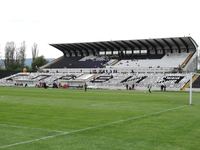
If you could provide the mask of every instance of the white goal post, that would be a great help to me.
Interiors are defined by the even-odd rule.
[[[200,76],[200,74],[198,73],[192,73],[190,74],[189,87],[189,105],[192,105],[193,103],[193,90],[194,92],[192,85],[194,81],[193,80],[197,77]],[[195,77],[196,74],[198,76]],[[195,78],[193,78],[194,76]]]
[[[190,81],[189,92],[189,105],[192,105],[192,86],[193,80],[192,82],[193,74],[192,72],[190,76],[190,80],[189,83]]]

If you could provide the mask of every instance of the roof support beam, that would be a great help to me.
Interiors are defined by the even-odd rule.
[[[126,56],[127,47],[126,47],[121,43],[119,42],[121,41],[115,41],[116,45],[117,44],[124,49],[125,53]]]
[[[89,52],[87,48],[80,43],[75,44],[80,47],[80,48],[86,52],[86,56],[89,56]]]
[[[113,55],[113,52],[115,48],[111,46],[111,45],[106,42],[99,42],[101,43],[98,43],[104,47],[106,51],[111,51],[111,55]]]
[[[60,44],[60,46],[69,51],[70,57],[74,56],[72,54],[72,50],[73,52],[75,51],[70,48],[66,46],[64,45],[66,44]]]
[[[66,46],[65,48],[62,44],[59,44],[59,46],[62,50],[63,49],[68,52],[69,56],[71,57],[72,56],[72,52],[70,50],[70,48],[69,50]]]
[[[170,38],[176,46],[178,48],[178,52],[181,53],[181,49],[178,43],[177,44],[177,40],[176,42],[173,38]]]
[[[161,42],[160,43],[157,39],[153,39],[154,42],[155,40],[155,44],[156,43],[163,49],[161,50],[165,50],[165,49]]]
[[[114,51],[114,48],[108,44],[106,43],[108,42],[100,42],[99,44],[103,45],[104,46],[106,50]]]
[[[184,45],[188,54],[189,51],[189,48],[186,42],[181,38],[179,38],[180,40]]]
[[[106,55],[106,48],[102,45],[98,43],[95,43],[100,49],[101,52],[104,52],[104,55]]]
[[[121,49],[121,46],[120,45],[115,42],[117,41],[112,41],[108,43],[113,46],[114,47],[116,47],[114,48],[118,50],[118,56],[120,57],[124,57],[124,55]]]
[[[173,52],[173,50],[171,46],[168,42],[169,41],[167,41],[164,39],[161,40],[168,46],[171,51],[172,54]]]
[[[119,42],[121,41],[115,41],[115,43],[116,43],[126,51],[127,50],[127,46],[126,48],[122,43]]]
[[[135,47],[133,45],[126,41],[120,41],[123,43],[132,50],[135,50]]]
[[[156,44],[154,44],[148,40],[147,39],[145,40],[150,46],[151,44],[151,47],[155,50],[155,54],[158,54],[158,51],[156,46],[154,45]]]
[[[74,54],[77,58],[78,55],[75,48],[71,46],[68,44],[67,45],[63,44],[63,46],[68,48],[73,51]],[[61,43],[61,45],[62,45],[62,44]]]
[[[120,47],[112,42],[110,41],[106,42],[111,45],[113,46],[111,47],[113,47],[119,51],[121,51]]]
[[[81,43],[79,44],[85,48],[85,51],[86,49],[88,53],[88,57],[92,52],[93,54],[93,50],[85,43]]]
[[[83,58],[83,55],[84,57],[82,49],[75,44],[68,44],[74,47],[74,49],[77,49]]]
[[[95,42],[89,44],[94,47],[95,50],[97,55],[99,55],[100,48],[95,44]]]
[[[95,57],[95,48],[90,45],[91,44],[85,43],[81,43],[88,48]]]
[[[142,41],[141,40],[137,40],[139,43],[145,47],[147,51],[147,55],[151,54],[150,53],[150,50],[148,46]]]
[[[102,42],[97,42],[99,43],[94,43],[102,50],[107,51],[107,47],[102,44],[100,43]]]
[[[133,45],[126,41],[120,41],[126,45],[128,46],[126,47],[129,47],[132,51],[132,57],[134,54],[135,47]]]
[[[142,50],[141,46],[132,40],[130,40],[126,42],[129,42],[138,48],[138,50]]]

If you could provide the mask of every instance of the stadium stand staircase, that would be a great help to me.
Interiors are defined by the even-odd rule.
[[[189,88],[190,84],[190,80],[179,90],[183,91],[187,88]],[[199,77],[199,75],[195,75],[197,74],[193,75],[192,79],[192,83],[194,83]],[[200,79],[199,78],[199,80],[200,80]]]
[[[116,59],[109,65],[112,66],[118,63],[120,61]]]
[[[131,77],[132,79],[132,76],[130,76],[121,81],[121,83],[127,82]]]
[[[97,77],[94,79],[90,81],[93,83],[102,83],[107,81],[113,78],[113,76],[111,75],[101,75]]]
[[[181,66],[179,67],[184,68],[193,56],[195,52],[192,53],[191,52],[181,65]]]
[[[137,83],[139,83],[146,78],[147,78],[147,76],[143,76],[139,78],[136,82]]]
[[[83,74],[76,79],[76,80],[80,80],[87,81],[91,80],[96,76],[93,74]]]
[[[32,78],[32,80],[41,81],[45,79],[50,77],[50,75],[39,75],[37,76]]]
[[[7,80],[15,80],[19,78],[22,78],[28,76],[28,74],[18,73],[16,74],[15,74],[5,78]]]
[[[75,80],[77,77],[74,75],[66,75],[61,77],[57,80],[61,79],[59,80]]]

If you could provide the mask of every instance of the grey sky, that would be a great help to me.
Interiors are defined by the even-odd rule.
[[[154,38],[180,36],[191,36],[196,40],[199,45],[200,41],[200,22],[199,18],[200,10],[200,0],[0,0],[0,52],[3,56],[4,46],[7,41],[15,41],[19,47],[21,41],[26,41],[27,45],[27,57],[31,57],[31,47],[34,42],[38,43],[41,56],[42,55],[49,58],[54,58],[63,54],[61,53],[47,44],[51,43],[64,43],[94,41],[117,40],[123,40],[143,38]]]

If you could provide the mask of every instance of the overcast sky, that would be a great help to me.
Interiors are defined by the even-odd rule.
[[[0,55],[3,55],[5,44],[8,41],[14,41],[19,46],[22,41],[26,41],[27,46],[27,50],[26,54],[28,58],[31,58],[31,46],[35,41],[39,46],[39,54],[43,55],[47,58],[55,58],[60,56],[63,54],[47,44],[54,43],[62,43],[83,42],[113,40],[124,40],[150,38],[174,37],[179,36],[192,36],[199,46],[200,44],[200,0],[0,0]]]

